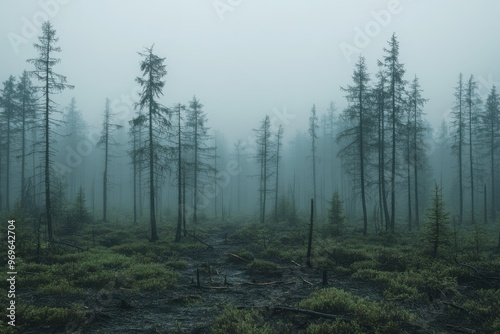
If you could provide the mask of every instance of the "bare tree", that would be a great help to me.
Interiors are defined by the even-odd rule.
[[[311,143],[312,163],[313,185],[313,193],[314,211],[317,212],[316,207],[317,198],[316,179],[316,161],[317,159],[316,155],[317,151],[317,145],[316,145],[318,137],[317,133],[319,128],[318,122],[318,118],[316,112],[316,108],[314,104],[311,110],[311,114],[309,120],[309,133],[311,137]]]

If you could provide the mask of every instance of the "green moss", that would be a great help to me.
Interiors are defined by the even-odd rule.
[[[85,291],[83,288],[76,287],[70,282],[66,279],[62,278],[62,279],[57,280],[50,283],[42,285],[37,288],[37,293],[44,295],[83,295]]]
[[[269,325],[265,323],[263,316],[256,310],[239,310],[231,306],[224,309],[222,314],[218,317],[216,319],[211,329],[211,334],[226,334],[230,333],[247,334],[277,334]]]
[[[254,259],[248,266],[249,269],[259,271],[270,271],[278,269],[278,265],[272,262],[264,260],[256,259]]]
[[[359,297],[345,291],[333,288],[319,290],[309,298],[300,302],[299,306],[308,309],[338,315],[352,316],[354,320],[360,324],[365,331],[379,333],[399,333],[402,325],[409,322],[413,321],[417,318],[407,311],[399,308],[391,303],[370,301]]]
[[[326,322],[316,323],[312,324],[307,327],[306,334],[361,334],[365,333],[360,325],[355,321],[337,320],[333,322]]]
[[[176,269],[184,269],[188,267],[188,262],[185,260],[177,258],[172,258],[165,262],[166,267],[167,266]]]

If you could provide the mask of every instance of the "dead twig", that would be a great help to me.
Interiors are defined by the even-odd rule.
[[[247,259],[241,257],[237,255],[232,253],[228,253],[228,255],[236,259],[243,261],[247,263],[250,263],[251,261]]]

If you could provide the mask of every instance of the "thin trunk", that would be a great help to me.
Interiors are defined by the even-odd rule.
[[[307,257],[306,264],[308,267],[312,267],[311,259],[312,243],[313,232],[314,212],[314,201],[315,200],[311,199],[311,209],[310,207],[311,212],[310,216],[309,235],[307,253]]]
[[[407,139],[407,144],[406,142],[407,150],[407,157],[406,155],[407,163],[407,186],[408,208],[408,227],[409,231],[412,231],[412,224],[413,226],[412,217],[412,212],[411,189],[411,160],[410,162],[411,155],[410,148],[411,144],[410,139],[410,115],[408,115],[407,124],[407,135],[406,133]],[[416,131],[416,126],[414,130]],[[416,101],[415,104],[416,106]]]
[[[21,209],[25,209],[26,202],[25,175],[25,171],[26,139],[25,141],[26,127],[25,125],[26,121],[26,102],[24,97],[23,96],[22,111],[22,122],[21,137],[22,135],[21,142],[21,197]]]
[[[193,194],[194,198],[193,209],[193,226],[196,227],[197,223],[197,211],[198,191],[197,187],[198,167],[198,118],[197,109],[195,109],[196,116],[195,119],[194,141],[194,187]]]
[[[280,133],[281,129],[281,125],[278,130],[277,141],[277,148],[276,167],[276,171],[275,188],[274,219],[275,222],[279,221],[278,220],[278,196],[279,176],[279,170],[280,150],[280,145],[281,135]]]
[[[392,99],[392,150],[391,173],[391,213],[390,228],[392,233],[396,232],[395,231],[395,186],[396,164],[396,109],[395,76],[395,67],[394,69],[395,64],[393,64],[392,67],[391,89]]]
[[[495,125],[493,120],[491,123],[491,141],[490,146],[491,154],[490,152],[491,158],[491,180],[492,178],[491,185],[491,216],[494,222],[496,221],[496,208],[495,187],[495,157],[494,152],[495,146],[494,137],[495,133],[494,129]]]
[[[267,138],[268,134],[267,132],[268,130],[266,125],[264,135],[264,154],[263,175],[263,179],[262,208],[262,214],[261,223],[265,222],[266,203],[267,187],[267,165],[268,151]]]
[[[183,230],[183,234],[185,238],[187,236],[186,221],[186,187],[185,172],[183,169],[182,174],[182,214]]]
[[[149,98],[149,171],[150,201],[150,212],[151,234],[151,241],[155,241],[158,240],[155,211],[155,199],[154,176],[154,158],[153,153],[154,149],[153,144],[153,123],[152,119],[153,115],[153,97],[151,92]],[[151,71],[150,70],[149,82],[151,86],[153,84],[153,80]]]
[[[418,184],[418,172],[417,149],[417,105],[415,102],[414,119],[414,128],[415,126],[414,133],[414,162],[413,160],[414,166],[414,186],[415,206],[415,225],[418,230],[420,227],[419,207]]]
[[[484,186],[484,199],[483,203],[484,207],[483,218],[483,223],[486,224],[488,223],[487,210],[487,188],[485,183]]]
[[[50,148],[49,131],[50,127],[49,116],[49,104],[50,100],[49,91],[49,76],[50,72],[49,68],[50,54],[50,45],[51,41],[50,38],[47,42],[47,53],[45,61],[46,68],[45,69],[45,187],[46,205],[46,209],[48,237],[48,241],[51,242],[53,239],[53,230],[52,221],[50,189]]]
[[[474,185],[473,162],[473,157],[472,124],[472,96],[473,90],[472,92],[472,88],[469,84],[469,96],[470,98],[468,102],[469,106],[469,144],[470,166],[471,189],[471,214],[472,224],[475,224],[475,214],[474,191]]]
[[[363,131],[364,127],[364,113],[362,101],[363,86],[361,86],[359,93],[359,100],[360,106],[359,115],[360,119],[359,121],[360,143],[359,141],[360,149],[360,157],[361,189],[361,194],[363,214],[363,235],[367,235],[368,222],[367,213],[366,203],[365,186],[365,174],[364,161],[365,157],[364,148],[364,135]]]
[[[177,177],[178,179],[178,208],[177,227],[175,241],[178,242],[181,240],[182,218],[182,209],[183,205],[182,200],[182,158],[181,135],[181,106],[179,103],[178,108],[178,141],[177,145],[178,155],[178,167],[177,165],[178,173]]]
[[[11,123],[12,106],[9,106],[7,111],[6,109],[5,111],[7,114],[7,127],[6,131],[7,135],[6,150],[6,210],[10,212],[10,157],[10,153],[11,141],[10,137],[11,131],[10,127]]]
[[[103,221],[106,222],[107,220],[107,194],[108,172],[108,155],[109,133],[109,112],[108,110],[106,114],[105,135],[105,153],[104,166],[103,187]]]
[[[462,77],[460,74],[459,85],[459,142],[458,152],[459,168],[459,202],[460,200],[459,207],[459,224],[462,225],[463,223],[463,178],[462,155],[463,132],[462,115]]]

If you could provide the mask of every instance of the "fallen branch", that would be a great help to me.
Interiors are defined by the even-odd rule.
[[[304,314],[306,315],[324,318],[329,319],[337,320],[337,319],[350,321],[353,319],[342,316],[331,314],[320,312],[304,309],[287,307],[285,306],[273,306],[275,307],[271,307],[268,309],[275,311],[285,311]]]
[[[237,255],[232,253],[228,253],[228,255],[239,260],[249,263],[251,262],[250,260],[243,258]]]
[[[272,285],[285,284],[285,282],[281,281],[272,281],[270,282],[259,282],[261,283],[255,282],[246,282],[240,284],[242,285],[250,285],[263,286]]]
[[[53,240],[49,242],[53,243],[60,244],[64,245],[78,249],[82,251],[86,251],[89,249],[85,249],[80,247],[73,244],[68,243],[63,241],[59,241]]]
[[[209,248],[213,248],[213,246],[207,243],[195,236],[188,232],[185,233],[199,242],[205,245]]]
[[[445,327],[450,329],[456,332],[463,333],[471,334],[475,333],[475,331],[471,329],[457,326],[455,325],[450,324],[446,324],[446,326]]]
[[[307,285],[314,286],[312,285],[314,284],[309,281],[303,278],[301,278],[303,282],[304,283],[309,284]]]

